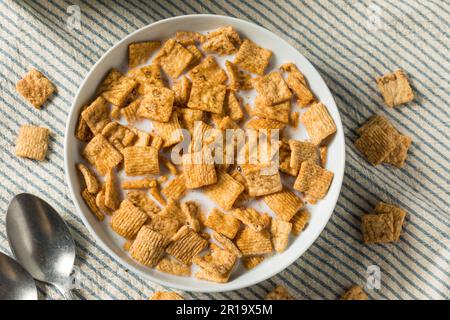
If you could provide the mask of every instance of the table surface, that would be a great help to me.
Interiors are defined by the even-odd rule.
[[[66,120],[72,100],[81,82],[94,63],[115,43],[133,31],[155,21],[174,16],[196,13],[212,13],[233,16],[259,24],[284,38],[310,60],[321,74],[332,92],[340,111],[346,136],[347,156],[346,172],[340,197],[332,218],[320,237],[306,253],[291,266],[271,279],[242,290],[215,294],[181,293],[188,299],[260,299],[277,284],[284,284],[297,299],[336,299],[352,284],[368,285],[373,279],[373,270],[379,268],[381,277],[380,289],[365,289],[372,299],[450,299],[449,183],[450,133],[449,127],[450,73],[450,3],[438,0],[422,1],[309,1],[179,1],[175,0],[146,2],[140,1],[76,1],[81,14],[80,26],[75,23],[77,7],[70,7],[72,2],[60,0],[42,1],[7,1],[0,2],[0,71],[0,251],[10,253],[5,230],[5,215],[8,202],[17,193],[30,192],[40,196],[53,205],[68,222],[77,245],[76,274],[78,278],[76,296],[81,299],[147,299],[153,291],[166,289],[141,278],[124,267],[96,244],[76,213],[66,185],[63,164],[63,139]],[[401,169],[385,166],[373,167],[364,160],[355,148],[356,128],[373,114],[385,115],[403,133],[412,137],[413,141],[405,167]],[[395,245],[366,246],[361,243],[360,216],[371,211],[379,200],[399,205],[408,212],[401,240]],[[14,157],[14,145],[20,125],[29,123],[47,126],[51,132],[48,161],[38,162]],[[398,68],[406,70],[416,96],[409,105],[394,109],[385,108],[374,81],[375,77]],[[15,89],[15,83],[33,66],[45,72],[59,90],[41,110],[35,110],[21,99]],[[39,291],[42,299],[61,299],[60,295],[50,286],[39,284]]]

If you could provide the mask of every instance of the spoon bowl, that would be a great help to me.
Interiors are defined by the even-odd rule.
[[[30,274],[36,279],[40,281],[52,284],[68,299],[72,299],[72,294],[70,290],[70,276],[72,271],[75,258],[75,244],[68,227],[64,221],[54,209],[45,201],[31,194],[23,193],[15,196],[11,201],[8,208],[6,218],[6,230],[9,243],[12,251],[15,257]]]
[[[37,300],[37,290],[36,285],[31,275],[18,263],[13,259],[0,251],[0,300]]]

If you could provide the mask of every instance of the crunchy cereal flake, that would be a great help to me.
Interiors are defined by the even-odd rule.
[[[102,221],[104,220],[104,215],[100,210],[96,204],[96,200],[94,195],[89,192],[86,187],[81,193],[81,195],[84,200],[86,204],[97,219],[97,220]]]
[[[156,270],[166,273],[174,275],[179,276],[189,277],[191,274],[191,269],[188,265],[181,263],[176,260],[167,258],[163,258],[156,266]]]
[[[290,163],[290,167],[295,168],[293,169],[300,170],[301,164],[305,161],[310,161],[317,164],[319,160],[317,148],[315,144],[305,141],[289,140],[289,144],[291,151]]]
[[[121,107],[125,105],[130,95],[136,87],[138,83],[132,79],[125,76],[116,69],[111,69],[100,85],[97,91],[104,99],[113,104]]]
[[[224,210],[230,210],[236,200],[239,196],[244,190],[244,186],[237,181],[227,173],[221,170],[217,172],[217,182],[204,188],[203,190],[204,194],[214,201]]]
[[[172,111],[174,100],[175,94],[172,90],[165,88],[155,86],[148,89],[146,93],[141,102],[137,112],[140,117],[161,122],[168,122],[170,118]]]
[[[305,205],[301,198],[297,196],[294,192],[287,190],[282,190],[282,191],[268,195],[264,196],[263,200],[267,204],[270,209],[272,209],[279,218],[285,221],[290,221],[295,214]]]
[[[304,193],[313,197],[316,199],[323,199],[327,193],[333,179],[334,174],[331,172],[310,161],[306,161],[301,164],[301,167],[299,173],[294,185],[294,189]]]
[[[269,106],[279,104],[286,101],[291,99],[292,94],[282,76],[278,71],[274,71],[264,76],[257,78],[253,79],[252,83],[253,83],[255,89],[261,97],[265,103]]]
[[[271,51],[260,47],[250,40],[246,39],[241,45],[235,57],[234,63],[244,70],[261,75],[263,75],[266,68],[268,67],[270,59],[272,55]]]
[[[127,175],[132,176],[136,176],[148,174],[158,174],[159,172],[158,150],[152,147],[145,147],[131,146],[133,147],[128,147],[123,150],[125,171]]]
[[[137,207],[130,201],[128,199],[124,199],[121,203],[119,208],[113,214],[111,221],[111,228],[117,233],[123,237],[129,239],[133,239],[147,220],[148,217],[146,213]]]
[[[199,253],[208,245],[208,241],[203,238],[194,231],[187,226],[183,226],[171,239],[171,243],[169,245],[166,250],[167,253],[175,258],[179,261],[186,264],[190,264],[193,257]]]
[[[17,156],[42,161],[45,159],[48,149],[48,144],[49,130],[46,128],[28,125],[22,125],[20,128],[18,137],[16,142],[15,153]]]
[[[311,140],[314,144],[318,145],[324,140],[336,132],[336,126],[325,105],[321,103],[313,103],[301,116],[301,120],[304,125]]]
[[[160,47],[161,43],[160,41],[146,41],[144,42],[131,43],[128,47],[128,64],[130,68],[135,67],[148,61],[153,52]]]
[[[259,255],[273,252],[272,251],[272,245],[269,231],[264,230],[257,232],[250,228],[245,226],[242,230],[239,231],[236,237],[235,242],[237,246],[240,250],[244,256],[255,255]]]
[[[131,246],[129,251],[132,258],[142,264],[150,267],[154,267],[162,258],[164,254],[164,250],[168,243],[168,239],[162,235],[152,230],[147,226],[143,226],[137,234],[136,238]]]
[[[50,96],[56,89],[52,82],[46,78],[43,74],[36,69],[32,68],[22,79],[17,82],[16,86],[16,90],[31,104],[36,108],[40,108],[47,100]]]
[[[364,243],[368,244],[387,243],[395,240],[394,219],[392,211],[391,213],[377,214],[367,214],[362,216],[362,231],[363,239]]]
[[[374,210],[375,215],[376,214],[392,214],[393,216],[394,237],[395,241],[398,241],[400,237],[405,217],[406,217],[406,212],[402,209],[394,205],[388,204],[381,202],[379,202],[376,206]]]
[[[194,55],[188,50],[180,44],[174,39],[170,39],[165,42],[163,46],[155,58],[155,62],[160,64],[163,70],[173,79],[178,78],[185,69],[191,64],[194,59]]]
[[[287,247],[289,240],[289,235],[292,229],[292,224],[283,220],[279,219],[272,219],[271,221],[270,228],[271,238],[273,246],[276,252],[284,252]]]
[[[109,108],[107,102],[104,98],[100,96],[89,105],[81,114],[86,123],[94,134],[98,134],[102,132],[103,128],[111,121],[109,112]]]
[[[225,214],[218,210],[219,209],[214,208],[210,213],[204,223],[206,227],[210,228],[221,234],[222,234],[230,239],[233,239],[238,231],[240,226],[240,221],[231,215],[229,214]]]
[[[381,77],[377,78],[376,82],[379,89],[382,95],[387,106],[392,108],[399,105],[407,103],[413,100],[414,96],[413,92],[410,85],[405,73],[401,70],[398,70],[392,73],[388,74]]]

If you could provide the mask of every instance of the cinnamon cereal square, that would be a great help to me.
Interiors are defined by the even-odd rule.
[[[398,134],[393,134],[388,131],[384,130],[378,126],[372,126],[364,131],[364,132],[355,142],[355,146],[367,159],[372,165],[377,165],[381,164],[386,157],[395,149],[400,138]]]
[[[334,121],[330,115],[326,107],[323,103],[313,103],[301,116],[301,121],[304,125],[309,136],[309,137],[314,144],[318,145],[324,140],[336,132],[336,125]]]
[[[259,94],[255,99],[254,103],[255,105],[252,111],[252,115],[267,119],[271,119],[279,121],[283,123],[289,123],[289,115],[291,107],[291,103],[290,100],[285,101],[277,104],[271,105],[266,104],[264,98]]]
[[[243,174],[246,180],[249,190],[249,195],[253,197],[262,196],[274,193],[281,191],[282,187],[280,175],[278,170],[272,165],[256,165],[243,168]]]
[[[262,48],[253,42],[247,39],[245,39],[241,45],[235,57],[234,63],[244,70],[261,75],[263,75],[266,68],[268,67],[272,53],[270,50]]]
[[[294,189],[304,193],[316,199],[323,199],[326,195],[333,179],[334,174],[333,173],[310,161],[306,161],[301,164],[301,167],[299,173],[294,185]]]
[[[48,148],[49,129],[45,128],[36,126],[24,125],[20,127],[18,138],[16,143],[15,152],[17,156],[41,161],[45,160]]]
[[[208,241],[203,238],[197,233],[188,227],[183,225],[178,231],[171,239],[171,242],[165,251],[172,256],[180,262],[186,264],[191,264],[192,258],[202,251],[208,244]]]
[[[153,52],[160,47],[161,43],[160,41],[145,41],[143,42],[131,43],[128,47],[128,64],[130,68],[133,68],[148,61]]]
[[[170,39],[165,42],[163,46],[155,58],[156,62],[161,65],[162,69],[173,79],[175,79],[179,77],[187,67],[191,64],[194,59],[194,55],[174,39]]]
[[[222,69],[213,56],[208,56],[197,66],[192,69],[189,73],[190,79],[191,77],[192,82],[200,82],[204,83],[208,82],[212,84],[224,84],[227,80],[227,76],[226,72]]]
[[[273,249],[270,234],[268,230],[263,230],[258,232],[246,226],[239,231],[236,237],[235,242],[237,246],[240,250],[244,256],[259,255],[264,254],[271,253]]]
[[[295,64],[291,63],[286,63],[281,66],[280,69],[288,73],[288,76],[286,82],[288,86],[292,91],[295,95],[297,99],[297,104],[301,107],[305,107],[314,100],[314,96],[309,88],[306,80],[303,74],[299,70]]]
[[[148,89],[140,104],[138,111],[138,115],[143,118],[144,118],[161,122],[169,122],[172,111],[175,95],[174,91],[163,87],[158,87],[154,86]]]
[[[210,53],[216,53],[220,55],[229,55],[235,53],[238,49],[241,43],[240,35],[235,31],[233,27],[228,26],[226,27],[222,27],[212,32],[208,33],[206,37],[206,41],[202,44],[202,48],[205,52]]]
[[[123,158],[122,154],[110,144],[106,138],[100,134],[98,134],[88,143],[82,153],[89,163],[94,166],[99,173],[104,176],[109,172],[109,170],[115,167],[122,162]]]
[[[145,147],[133,146],[132,147],[128,147],[123,150],[124,158],[124,165],[126,174],[130,176],[136,176],[148,174],[159,174],[159,169],[158,150],[150,146]]]
[[[127,100],[137,85],[138,83],[132,79],[125,76],[119,71],[113,68],[109,72],[103,80],[98,89],[97,93],[102,95],[102,97],[112,104],[120,107],[124,106],[127,102]]]
[[[139,231],[129,250],[131,257],[140,263],[146,266],[150,267],[154,267],[163,257],[165,248],[168,242],[168,239],[162,235],[152,230],[147,226],[143,226]]]
[[[378,88],[382,95],[384,99],[386,105],[391,108],[399,105],[407,103],[413,100],[414,96],[413,92],[410,85],[407,77],[403,70],[398,70],[396,71],[385,75],[376,79],[377,84]]]
[[[162,147],[164,148],[169,147],[182,141],[183,139],[183,135],[177,114],[173,111],[168,122],[162,122],[153,120],[152,123],[158,135],[163,141]],[[151,142],[153,143],[155,140]]]
[[[56,89],[52,82],[48,79],[40,72],[36,69],[32,68],[22,79],[17,82],[16,86],[16,90],[31,104],[36,108],[39,108],[43,105]]]
[[[263,200],[267,204],[269,208],[273,210],[277,217],[285,221],[290,221],[293,216],[304,206],[304,201],[293,192],[288,190],[282,190],[282,191],[268,195],[264,196]]]
[[[398,241],[400,237],[403,225],[406,215],[406,211],[394,205],[388,204],[381,202],[379,202],[376,206],[374,210],[374,214],[392,214],[394,220],[393,224],[394,230],[394,241]]]
[[[217,182],[214,184],[206,186],[203,190],[204,194],[210,198],[224,210],[230,210],[236,200],[239,196],[244,190],[244,186],[237,181],[225,171],[219,170],[217,173]]]
[[[150,88],[154,86],[159,87],[164,87],[164,82],[162,74],[160,65],[156,64],[157,63],[152,63],[152,64],[139,68],[134,69],[129,71],[127,75],[129,77],[137,82],[137,93],[142,96],[145,95],[146,91]]]
[[[111,121],[110,117],[109,108],[105,99],[101,96],[97,97],[84,111],[82,111],[81,115],[86,123],[89,127],[95,136],[96,135],[102,132],[103,128]]]
[[[305,161],[310,161],[314,163],[318,163],[319,159],[317,146],[315,144],[305,141],[289,140],[289,144],[291,151],[290,163],[290,167],[295,168],[293,169],[300,170],[301,164]]]
[[[369,244],[387,243],[395,241],[394,218],[392,213],[387,213],[385,214],[366,214],[361,217],[362,223],[362,234],[364,243]]]
[[[141,228],[148,219],[148,215],[143,211],[131,203],[127,198],[121,202],[119,209],[114,212],[110,223],[113,230],[120,235],[125,238],[129,239],[133,239],[138,233]]]
[[[233,239],[236,235],[238,231],[241,224],[239,220],[229,214],[225,214],[215,208],[210,213],[207,218],[205,222],[205,226],[225,236],[230,239]]]
[[[264,102],[269,106],[276,105],[291,99],[292,94],[286,83],[281,75],[279,71],[274,71],[264,76],[253,79],[252,82],[255,89],[261,97]]]
[[[217,182],[217,177],[215,168],[213,160],[211,156],[204,152],[195,152],[197,153],[187,154],[183,155],[182,159],[183,165],[183,169],[186,185],[187,188],[192,189],[214,184]]]

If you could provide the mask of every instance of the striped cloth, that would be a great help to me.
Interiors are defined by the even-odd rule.
[[[10,253],[6,238],[4,217],[9,200],[17,193],[27,191],[40,196],[52,204],[69,223],[78,248],[77,258],[79,289],[75,294],[81,299],[145,299],[154,291],[162,288],[141,278],[126,269],[96,244],[75,212],[65,181],[63,165],[63,136],[67,115],[76,90],[91,67],[113,44],[133,31],[155,21],[173,16],[197,13],[212,13],[233,16],[259,24],[286,39],[314,64],[330,87],[341,113],[347,142],[347,166],[341,194],[333,216],[318,240],[298,261],[281,273],[266,281],[239,291],[212,294],[182,293],[188,299],[260,299],[277,284],[284,284],[298,299],[335,299],[353,284],[366,285],[368,265],[379,266],[381,273],[381,288],[367,291],[371,299],[450,299],[449,184],[450,132],[449,128],[450,74],[450,5],[448,1],[433,0],[325,1],[179,1],[175,0],[155,1],[73,1],[81,8],[81,30],[67,28],[71,2],[62,0],[38,1],[5,1],[0,3],[1,72],[0,133],[1,144],[0,179],[0,250]],[[414,138],[405,169],[369,165],[355,149],[356,128],[370,116],[376,113],[387,116],[400,131]],[[360,242],[360,216],[371,211],[379,200],[397,204],[409,212],[403,234],[398,245],[365,246]],[[27,122],[49,127],[52,133],[48,161],[39,163],[14,157],[14,145],[19,126]],[[43,110],[35,110],[18,97],[14,84],[33,66],[44,71],[58,88],[58,92]],[[374,82],[374,77],[398,68],[404,69],[410,78],[416,97],[413,103],[397,109],[386,109]],[[52,287],[39,284],[39,291],[47,300],[61,297]]]

